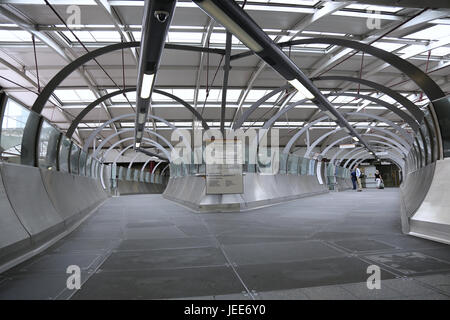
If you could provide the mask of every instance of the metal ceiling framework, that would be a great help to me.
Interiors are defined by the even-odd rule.
[[[276,42],[282,47],[289,46],[293,48],[297,48],[301,45],[317,43],[328,43],[332,40],[326,38],[312,39],[296,39],[296,36],[302,35],[311,36],[311,34],[303,33],[303,31],[313,30],[315,24],[323,22],[325,17],[332,19],[338,17],[333,13],[349,12],[354,9],[347,9],[350,3],[341,2],[339,3],[332,3],[317,1],[315,4],[313,9],[308,13],[302,13],[294,24],[297,28],[292,28],[288,31],[267,30],[271,27],[267,25],[264,26],[264,31],[260,30],[264,35],[260,34],[262,40],[273,42],[265,34],[268,33],[275,36]],[[39,50],[45,49],[45,46],[50,46],[54,52],[56,52],[59,56],[63,57],[62,53],[69,57],[71,62],[77,60],[78,47],[75,42],[71,48],[64,47],[57,35],[59,33],[63,30],[60,26],[52,25],[42,25],[42,23],[33,23],[34,18],[31,14],[29,21],[32,22],[24,25],[16,22],[16,26],[11,25],[7,26],[8,30],[14,30],[14,28],[21,29],[36,35],[40,41],[37,44],[38,54],[40,54]],[[141,28],[138,26],[132,26],[126,23],[126,16],[119,14],[122,7],[126,7],[126,3],[119,1],[95,1],[96,6],[104,11],[107,17],[112,23],[108,30],[114,30],[119,33],[127,41],[122,44],[112,44],[116,46],[116,50],[129,49],[132,56],[133,54],[131,49],[135,48],[139,46],[139,42],[127,42],[133,40],[133,32]],[[106,119],[101,119],[100,122],[103,123],[111,119],[115,118],[118,114],[113,114],[114,110],[112,99],[115,97],[104,90],[108,87],[103,84],[99,85],[98,83],[93,82],[93,80],[99,81],[94,75],[95,66],[89,65],[87,61],[80,65],[73,70],[80,70],[81,74],[87,74],[90,79],[83,78],[87,82],[90,89],[97,92],[96,97],[96,101],[111,112]],[[203,46],[197,46],[183,44],[181,45],[170,43],[166,43],[165,48],[189,50],[198,54],[200,58],[204,56],[206,52],[209,52],[221,55],[225,55],[225,42],[223,45],[212,45],[211,48],[206,47],[207,40],[217,33],[222,33],[226,32],[213,24],[212,20],[208,20],[201,29],[203,33]],[[427,10],[410,20],[399,28],[394,32],[402,32],[406,34],[419,31],[430,26],[429,22],[440,19],[445,23],[445,18],[450,16],[450,11],[442,9],[443,10]],[[317,68],[308,66],[303,69],[312,76],[318,76],[322,71],[327,69],[335,63],[338,62],[350,54],[353,50],[362,50],[354,47],[350,51],[348,47],[339,47],[339,45],[348,44],[347,40],[343,39],[337,39],[340,41],[330,45],[330,49],[327,58],[331,54],[335,54],[335,56],[321,64],[320,62],[322,58],[318,59],[312,66],[318,66]],[[332,71],[331,76],[321,76],[317,79],[312,80],[323,80],[323,83],[327,84],[339,80],[344,83],[344,87],[339,88],[329,87],[332,92],[328,95],[330,96],[335,95],[340,97],[360,94],[361,90],[355,91],[349,86],[351,82],[356,83],[356,81],[350,81],[347,79],[337,78],[339,73],[344,74],[346,78],[351,78],[355,79],[356,71],[352,70],[348,71],[344,70],[340,70]],[[261,69],[253,78],[249,86],[242,86],[239,88],[246,89],[242,91],[240,97],[237,102],[236,108],[231,109],[231,117],[229,114],[226,119],[231,121],[231,125],[235,124],[235,120],[238,115],[238,111],[249,110],[246,104],[248,104],[243,96],[247,97],[251,91],[251,88],[262,88],[261,83],[261,77],[264,77],[263,74],[267,73],[264,67],[265,63],[261,63],[258,59],[257,65],[257,70]],[[280,108],[283,112],[276,118],[271,119],[271,125],[275,124],[275,120],[279,120],[282,115],[287,117],[289,115],[290,119],[286,122],[288,123],[287,127],[290,127],[288,122],[303,121],[305,124],[311,122],[311,115],[301,118],[305,116],[295,116],[304,110],[302,105],[311,106],[311,102],[307,101],[300,102],[301,99],[291,108],[287,110],[289,99],[285,99],[283,103],[284,108]],[[45,90],[52,80],[48,81],[43,92],[34,103],[33,108],[36,104],[41,106],[40,107],[39,113],[44,110],[46,103],[51,99],[58,102],[58,108],[70,117],[70,107],[67,103],[56,100],[56,96],[54,92],[54,89],[62,87],[71,88],[71,85],[65,86],[61,86],[63,80],[75,76],[69,73],[56,85],[49,95]],[[291,74],[286,70],[296,70],[289,68],[297,61],[298,53],[293,49],[296,61],[294,58],[289,59],[286,54],[274,47],[265,42],[264,45],[268,45],[265,52],[261,54],[262,58],[270,59],[274,57],[281,58],[282,64],[285,64],[287,69],[282,68],[280,69],[274,68],[281,73],[285,75],[286,80],[291,80],[286,76]],[[36,87],[36,81],[32,80],[34,76],[29,67],[23,68],[23,72],[9,59],[10,57],[1,52],[3,50],[0,50],[0,57],[4,63],[5,66],[13,71],[20,71],[19,73],[15,72],[19,78],[24,80],[33,87]],[[21,11],[22,7],[28,13],[23,15],[24,17],[33,13],[26,7],[27,1],[6,0],[0,7],[4,17],[8,11],[11,18],[11,13],[18,17],[17,13]],[[196,108],[199,92],[202,87],[200,80],[203,66],[202,59],[199,59],[193,69],[195,70],[199,80],[187,87],[195,87],[196,96],[194,101],[192,99],[193,108]],[[238,56],[234,55],[235,49],[243,49],[242,45],[235,46],[234,42],[231,49],[233,53],[230,58],[231,62],[231,68],[230,76],[232,77],[234,69],[235,71],[240,72],[239,70],[249,70],[250,68],[245,69],[239,63]],[[372,59],[367,65],[371,67],[364,71],[364,76],[367,72],[367,76],[376,76],[380,74],[386,74],[380,71],[386,68],[386,64],[378,65],[380,64]],[[415,132],[418,127],[412,124],[415,122],[411,122],[411,118],[404,117],[407,112],[410,112],[412,116],[418,120],[417,115],[418,117],[417,111],[415,114],[403,104],[401,108],[406,107],[406,112],[398,108],[398,112],[394,114],[402,118]],[[386,17],[390,16],[395,23],[399,21],[406,20],[420,10],[417,9],[403,9],[407,14],[402,15],[383,13]],[[379,34],[384,30],[376,30],[367,34],[356,36],[357,37],[351,36],[355,39],[360,39],[365,42],[365,39],[370,39],[376,37],[377,33]],[[431,93],[432,98],[442,95],[435,87],[425,84],[425,93]],[[425,49],[429,50],[433,48],[441,46],[446,47],[446,43],[442,41],[432,41],[429,45],[425,45]],[[258,18],[259,12],[264,12],[262,9],[263,5],[259,3],[253,6],[259,6],[261,10],[255,11],[247,11],[251,14],[251,18],[257,18],[258,22],[263,20]],[[373,86],[369,86],[361,91],[363,93],[368,96],[374,92],[381,91]],[[396,42],[401,43],[403,42],[406,45],[415,43],[409,40],[399,38],[394,40],[389,39],[385,40],[392,43]],[[402,58],[415,62],[420,61],[420,53],[408,57],[402,56]],[[116,126],[112,125],[109,129],[106,125],[103,129],[99,131],[109,136],[108,130],[112,129],[114,132],[118,131]],[[175,115],[166,119],[177,127],[178,127],[177,122],[184,119],[184,118],[177,119]],[[389,82],[382,82],[385,83],[394,83],[401,79],[401,74],[396,73]],[[377,102],[372,96],[372,99],[366,98],[372,102],[372,105],[385,107],[379,98]],[[332,105],[327,101],[322,100],[322,93],[319,92],[319,99],[322,104],[318,107],[328,106]],[[167,65],[163,61],[160,65],[160,72],[163,73],[169,70]],[[267,108],[266,105],[273,103],[265,100],[257,107]],[[84,128],[80,127],[77,131],[88,132],[96,129],[92,128]],[[181,11],[188,7],[184,1],[179,1]],[[12,94],[18,89],[7,85],[6,92],[11,91]],[[90,27],[93,30],[97,30],[100,28],[93,26],[81,26],[88,31]],[[447,57],[442,59],[441,67],[449,66],[446,62]],[[122,121],[126,121],[126,117],[118,119],[118,127],[121,126]],[[235,88],[238,86],[233,86],[233,78],[230,78],[229,84],[230,84],[229,88]],[[442,82],[446,77],[437,77],[435,82]],[[300,80],[307,81],[302,77],[306,74],[296,73],[296,77],[300,75]],[[87,117],[83,122],[87,124],[92,123],[92,120]],[[204,124],[211,118],[211,115],[205,115]],[[430,70],[439,70],[439,64],[430,68]],[[75,120],[80,121],[80,114],[75,113]],[[258,118],[261,117],[260,112],[255,112],[253,116]],[[176,30],[177,26],[176,24],[174,28],[170,27],[165,32]],[[308,87],[309,82],[305,82],[305,86],[315,93],[317,92],[313,89]],[[132,92],[133,90],[127,87],[122,89],[126,92]],[[189,100],[180,97],[180,99],[190,105]],[[403,98],[407,101],[407,105],[411,105],[412,103],[410,99]],[[389,58],[395,57],[400,54],[394,53],[396,54],[390,54]],[[154,127],[155,130],[160,130],[162,135],[164,132],[159,127]],[[280,41],[288,36],[291,41]],[[263,117],[262,120],[267,124],[269,119]],[[270,88],[278,87],[270,84],[265,87]],[[351,103],[344,103],[342,107],[350,105],[355,105]],[[92,108],[91,110],[96,109],[96,105],[89,104]],[[90,54],[95,51],[103,49],[103,48],[91,50]],[[349,60],[358,60],[357,54],[355,57]],[[87,115],[86,111],[81,118],[82,120]],[[163,86],[160,90],[166,90],[167,86]],[[346,92],[340,91],[338,90],[343,88],[345,88]],[[14,44],[8,44],[13,48],[17,45]],[[241,58],[248,53],[243,53],[239,58]],[[68,131],[71,136],[75,131]],[[375,113],[379,116],[383,116],[374,111],[370,111]],[[30,1],[30,5],[38,7]],[[245,16],[249,16],[244,12],[240,12]],[[145,31],[143,28],[142,36],[144,37]],[[423,75],[427,78],[429,76],[422,72]],[[398,120],[391,120],[395,123],[398,123]],[[385,108],[392,112],[394,109]],[[374,126],[374,130],[381,129]],[[109,64],[104,67],[108,70]],[[79,136],[82,141],[85,137]],[[137,102],[139,105],[139,97],[137,97]],[[158,106],[159,101],[153,105]],[[254,110],[259,111],[260,108],[255,108]],[[283,89],[278,93],[283,94]],[[162,46],[159,47],[162,53]],[[384,115],[390,118],[393,116]],[[199,3],[204,1],[194,1]],[[233,1],[223,1],[231,3]],[[293,4],[291,8],[296,8]],[[268,7],[266,12],[270,12]],[[45,80],[40,82],[45,84]],[[415,110],[419,110],[420,110],[417,106]],[[328,139],[327,139],[322,143],[326,143]],[[199,29],[192,28],[192,30],[197,30]],[[234,7],[236,7],[240,9],[239,5]],[[419,43],[425,44],[425,41]],[[403,117],[401,116],[401,112],[403,112]],[[115,122],[109,122],[110,125]],[[142,57],[141,53],[138,58]],[[74,121],[68,120],[69,123]],[[219,1],[211,1],[214,3]],[[0,26],[0,30],[4,27]],[[376,48],[370,50],[378,50]],[[281,57],[283,53],[285,57]],[[178,57],[182,57],[182,55],[178,55]],[[235,62],[238,66],[234,66]],[[139,75],[137,79],[141,79]],[[340,107],[337,103],[336,107]],[[71,126],[70,130],[74,130]],[[164,42],[161,43],[164,47]],[[24,67],[27,64],[23,63]],[[441,87],[446,89],[446,86]],[[25,42],[23,46],[27,45]],[[93,44],[86,44],[89,46]],[[413,52],[420,52],[417,50]],[[334,76],[336,78],[329,78]],[[323,90],[324,86],[320,88]],[[292,98],[294,94],[289,97]],[[242,124],[245,122],[241,120]],[[155,15],[152,16],[156,19]],[[84,66],[80,69],[81,65]],[[341,52],[347,52],[344,54]],[[90,85],[88,81],[91,81]],[[288,88],[290,86],[284,86]],[[416,92],[418,91],[414,90],[412,91]],[[370,110],[370,104],[368,109]],[[43,68],[45,71],[45,66]],[[68,108],[64,106],[69,106]],[[39,34],[40,38],[37,35]],[[258,66],[264,65],[261,67]]]

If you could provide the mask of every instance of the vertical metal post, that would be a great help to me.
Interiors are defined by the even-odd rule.
[[[231,45],[232,43],[232,34],[229,32],[227,32],[226,35],[225,59],[224,68],[224,72],[222,92],[221,114],[220,123],[220,129],[222,133],[223,137],[225,137],[225,129],[224,129],[226,110],[226,98],[228,85],[228,81],[230,66]]]

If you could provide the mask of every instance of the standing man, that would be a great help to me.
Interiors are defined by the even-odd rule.
[[[380,189],[381,189],[381,183],[383,182],[382,177],[379,171],[380,170],[376,170],[375,175],[375,180],[377,184],[377,188]]]
[[[353,187],[353,190],[356,190],[357,189],[356,185],[357,179],[356,172],[354,169],[351,173],[351,179]]]
[[[361,176],[361,172],[358,166],[356,166],[355,169],[357,181],[358,189],[357,191],[360,192],[362,191]]]

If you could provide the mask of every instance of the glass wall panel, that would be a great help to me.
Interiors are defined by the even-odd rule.
[[[85,151],[81,150],[80,152],[79,163],[79,174],[83,176],[86,176],[86,165],[87,155]]]
[[[5,106],[1,128],[0,144],[1,160],[6,162],[21,163],[21,156],[22,140],[24,129],[30,114],[30,111],[18,103],[11,99],[8,98]]]
[[[79,160],[80,148],[75,144],[73,142],[71,147],[70,154],[70,173],[75,174],[79,174]]]
[[[58,145],[60,134],[59,130],[50,125],[47,121],[43,121],[41,127],[38,145],[38,164],[40,168],[51,170],[56,170],[57,166],[57,159]]]
[[[86,164],[86,176],[91,177],[92,175],[91,171],[92,157],[90,155],[87,157]]]
[[[67,137],[63,135],[61,138],[62,139],[60,144],[59,155],[59,171],[65,172],[69,172],[69,157],[71,141]]]
[[[298,163],[299,157],[292,154],[290,154],[288,158],[287,171],[290,174],[297,175],[298,173]]]

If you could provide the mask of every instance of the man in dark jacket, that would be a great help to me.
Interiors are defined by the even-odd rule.
[[[353,186],[353,190],[356,190],[357,188],[357,181],[356,170],[353,170],[351,173],[351,179]]]

